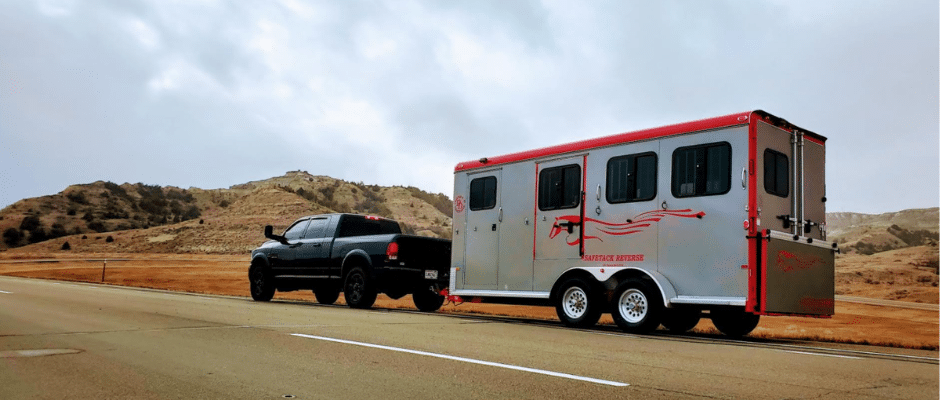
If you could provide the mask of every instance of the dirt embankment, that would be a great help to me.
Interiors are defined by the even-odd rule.
[[[247,277],[248,259],[244,256],[207,255],[129,254],[39,254],[21,255],[14,259],[10,253],[0,253],[0,275],[92,282],[101,282],[104,274],[104,283],[118,285],[188,292],[242,296],[249,296]],[[788,317],[765,317],[751,336],[782,339],[803,339],[849,343],[871,344],[936,350],[938,346],[938,312],[934,311],[856,304],[836,301],[836,314],[833,318],[819,319]],[[461,305],[447,305],[441,311],[449,313],[478,313],[556,320],[554,309],[549,307],[531,307],[465,303]],[[409,296],[395,301],[381,295],[375,306],[382,308],[414,308]],[[276,298],[315,302],[315,297],[309,292],[277,293]],[[716,330],[708,319],[703,319],[692,332],[699,334],[717,334]],[[838,284],[854,295],[878,293],[870,288],[855,289],[856,284]],[[612,324],[611,318],[606,314],[600,323]],[[934,287],[933,297],[924,296],[936,304],[936,292]],[[848,277],[857,276],[854,271],[848,271]]]

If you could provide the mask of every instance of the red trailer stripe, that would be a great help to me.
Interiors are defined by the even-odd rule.
[[[548,156],[575,152],[618,144],[645,140],[693,132],[720,128],[737,125],[746,124],[752,112],[741,113],[649,129],[580,141],[510,154],[459,163],[455,168],[455,172],[483,167],[487,167]]]

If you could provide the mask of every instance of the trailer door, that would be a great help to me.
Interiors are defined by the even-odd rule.
[[[570,259],[581,259],[582,243],[583,192],[584,186],[583,175],[585,155],[537,164],[537,187],[535,255],[536,262],[535,269],[536,290],[548,290],[560,273],[571,266]]]
[[[752,282],[756,304],[750,305],[757,312],[814,315],[831,315],[834,310],[834,249],[825,240],[824,226],[825,214],[825,149],[822,141],[789,129],[784,129],[759,120],[756,127],[756,183],[755,188],[758,214],[756,230],[763,239],[751,238],[751,246],[759,246],[754,252],[759,259],[759,267]]]
[[[466,226],[464,289],[477,290],[495,290],[497,286],[497,272],[501,215],[500,199],[501,193],[501,170],[494,170],[469,175],[469,197]]]

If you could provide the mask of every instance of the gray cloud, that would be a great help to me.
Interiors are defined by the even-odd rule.
[[[548,1],[404,2],[312,2],[285,0],[278,3],[168,2],[10,2],[0,5],[0,207],[22,198],[55,193],[69,184],[105,180],[216,188],[273,176],[295,168],[355,181],[410,185],[449,194],[453,167],[457,162],[575,140],[760,108],[829,137],[828,184],[831,211],[875,212],[938,205],[938,4],[926,0],[895,3],[827,2],[602,2],[582,4]]]

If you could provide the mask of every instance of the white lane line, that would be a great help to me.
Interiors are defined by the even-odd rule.
[[[0,290],[0,293],[8,294],[12,294],[12,292],[9,292]]]
[[[860,357],[856,357],[840,355],[828,354],[819,353],[805,352],[798,351],[782,350],[784,352],[799,354],[809,355],[822,356],[842,358],[851,359],[861,359]]]
[[[332,338],[294,333],[292,336],[328,341],[360,346],[401,352],[445,359],[489,366],[509,369],[577,380],[606,385],[621,387],[629,386],[628,383],[617,382],[575,375],[557,372],[505,364],[441,354],[401,348]]]

